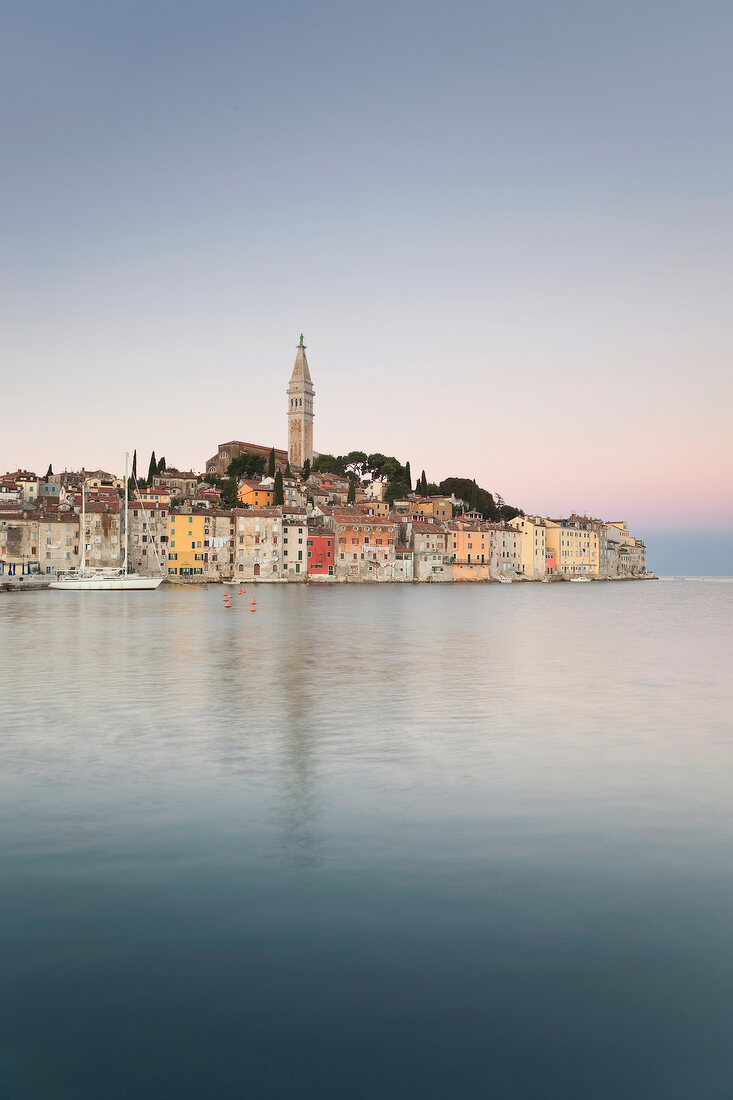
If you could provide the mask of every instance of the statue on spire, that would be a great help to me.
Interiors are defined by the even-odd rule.
[[[304,346],[304,337],[302,332],[300,335],[300,339],[299,346]]]

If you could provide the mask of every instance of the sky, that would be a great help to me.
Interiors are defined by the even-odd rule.
[[[0,132],[4,154],[0,185],[0,468],[122,468],[124,452],[136,448],[142,467],[153,449],[174,465],[201,470],[220,442],[234,438],[283,447],[286,441],[286,388],[302,330],[316,391],[314,447],[334,454],[356,449],[393,454],[433,480],[464,475],[529,512],[624,518],[664,556],[680,530],[701,572],[733,571],[732,351],[733,149],[731,125],[733,5],[726,2],[407,2],[339,3],[37,0],[4,4],[0,48]],[[702,553],[696,532],[711,532]]]

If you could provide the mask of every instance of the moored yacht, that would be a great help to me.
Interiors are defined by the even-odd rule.
[[[143,590],[156,589],[162,583],[163,575],[156,577],[145,577],[133,572],[128,572],[128,504],[129,496],[128,467],[129,455],[126,455],[125,470],[125,507],[124,518],[125,533],[124,558],[120,568],[86,568],[86,547],[85,528],[86,524],[85,501],[85,485],[82,481],[82,504],[81,527],[82,554],[79,570],[67,574],[50,583],[49,588],[61,590]]]

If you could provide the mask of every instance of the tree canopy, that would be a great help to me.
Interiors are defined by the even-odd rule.
[[[244,453],[232,460],[227,468],[227,476],[237,478],[263,476],[265,468],[265,460],[263,456],[248,454]]]

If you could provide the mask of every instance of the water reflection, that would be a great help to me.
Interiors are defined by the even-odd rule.
[[[156,593],[43,593],[3,598],[0,615],[3,668],[0,737],[0,991],[14,1008],[3,1031],[13,1097],[168,1095],[173,1064],[177,1096],[226,1095],[243,1079],[254,1096],[447,1096],[718,1096],[733,1067],[720,1026],[733,986],[726,915],[733,903],[730,723],[733,585],[678,584],[579,586],[258,588],[255,615],[247,592],[224,609],[221,590],[162,589]]]

